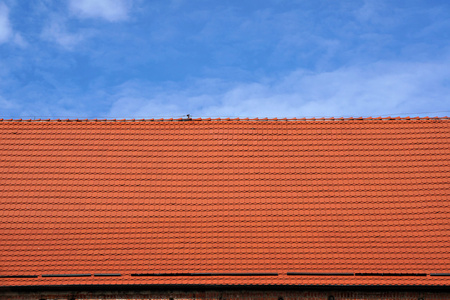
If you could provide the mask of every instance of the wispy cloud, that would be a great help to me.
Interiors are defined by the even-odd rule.
[[[130,82],[120,87],[116,100],[109,113],[109,117],[149,117],[160,116],[161,112],[165,112],[165,116],[180,116],[189,113],[197,116],[248,117],[254,116],[281,117],[325,116],[374,116],[414,112],[418,112],[425,107],[430,111],[446,110],[450,104],[450,87],[445,83],[450,74],[450,61],[441,62],[417,63],[382,62],[361,66],[355,66],[322,73],[300,70],[295,71],[281,78],[264,78],[257,82],[245,83],[226,83],[215,80],[201,80],[189,84],[188,88],[170,88],[170,84],[162,89],[145,89],[145,83]],[[201,90],[220,91],[202,94]]]
[[[5,4],[0,2],[0,43],[3,43],[9,40],[13,33],[9,18],[9,10],[8,8]]]
[[[11,24],[9,16],[9,8],[2,2],[0,2],[0,44],[8,42],[12,42],[14,44],[21,47],[25,47],[27,44],[23,37],[18,32],[14,32],[14,31]]]
[[[81,42],[87,38],[92,35],[92,32],[84,30],[84,31],[69,32],[66,25],[66,20],[62,18],[57,17],[50,21],[43,29],[41,36],[44,40],[55,42],[64,48],[69,50],[72,49]]]
[[[364,0],[362,6],[355,10],[355,14],[358,20],[364,22],[371,22],[378,23],[378,22],[380,18],[380,11],[382,12],[383,8],[383,4],[382,1]]]
[[[111,22],[124,20],[128,18],[129,10],[131,6],[131,2],[124,0],[70,0],[69,6],[72,13],[77,16],[81,18],[100,18]]]
[[[11,101],[9,101],[0,96],[0,107],[4,110],[9,110],[13,109],[18,105],[16,105]]]
[[[98,19],[112,22],[126,20],[128,17],[132,2],[124,0],[69,0],[66,6],[59,6],[56,11],[54,5],[41,5],[41,13],[47,16],[47,20],[44,25],[40,36],[45,40],[54,42],[67,50],[72,50],[84,42],[94,37],[98,37],[97,33],[100,31],[98,24],[94,24],[86,21],[85,19]],[[79,18],[82,20],[77,20]]]

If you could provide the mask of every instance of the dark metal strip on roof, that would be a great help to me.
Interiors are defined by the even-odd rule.
[[[133,276],[138,277],[155,276],[190,276],[190,273],[134,273],[130,275]]]
[[[117,277],[122,275],[119,273],[98,273],[93,275],[96,277]]]
[[[90,274],[43,274],[42,277],[89,277],[92,275]]]
[[[292,276],[353,276],[356,274],[352,273],[321,273],[303,272],[288,272],[287,275]]]
[[[213,273],[213,276],[278,276],[278,273]]]
[[[431,273],[430,276],[450,276],[450,273]]]
[[[38,275],[0,275],[0,278],[38,278]]]
[[[355,276],[401,276],[399,277],[404,276],[427,276],[427,274],[425,273],[355,273]]]
[[[131,276],[139,276],[143,277],[148,276],[278,276],[278,273],[133,273],[135,274],[131,274]]]

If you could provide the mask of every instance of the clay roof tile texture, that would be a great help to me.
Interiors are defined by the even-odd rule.
[[[450,122],[448,118],[364,118],[358,119],[261,119],[80,120],[0,120],[0,286],[122,284],[289,285],[450,285]]]

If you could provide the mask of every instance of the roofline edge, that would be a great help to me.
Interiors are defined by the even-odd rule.
[[[336,118],[332,117],[312,118],[174,118],[161,118],[139,119],[114,119],[110,118],[100,119],[27,119],[8,119],[0,118],[0,122],[172,122],[201,121],[205,122],[206,121],[276,121],[280,122],[297,121],[377,121],[400,120],[446,120],[450,119],[448,116],[440,117],[402,117],[392,117],[351,117],[343,118],[345,117]]]

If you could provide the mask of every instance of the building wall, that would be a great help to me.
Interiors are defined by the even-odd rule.
[[[253,299],[288,300],[292,299],[313,300],[373,300],[377,299],[394,300],[450,300],[450,293],[440,292],[391,292],[342,291],[258,291],[212,291],[130,291],[122,292],[118,291],[86,292],[27,292],[0,292],[0,300],[87,300],[118,299],[122,300],[131,299],[144,299],[173,300],[190,299],[241,300]]]

